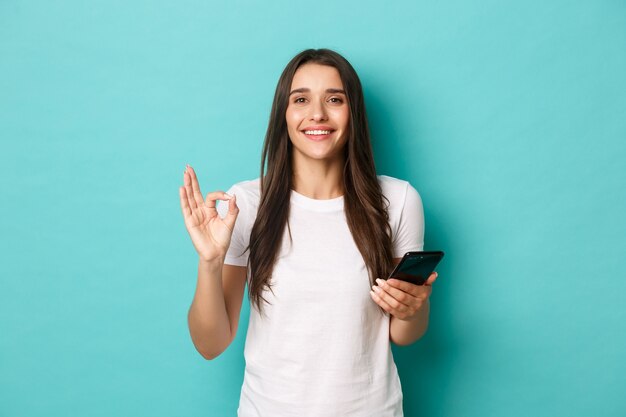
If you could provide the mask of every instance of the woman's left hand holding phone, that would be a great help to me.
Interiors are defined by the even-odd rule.
[[[387,280],[377,279],[376,281],[378,285],[373,285],[371,293],[372,299],[382,308],[390,314],[401,320],[410,321],[419,317],[419,313],[427,301],[432,291],[432,285],[435,281],[437,277],[437,273],[433,272],[424,285],[418,285],[396,279],[391,278]]]

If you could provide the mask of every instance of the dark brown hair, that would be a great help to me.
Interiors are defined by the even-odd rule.
[[[368,269],[372,286],[376,277],[384,277],[389,273],[392,263],[392,243],[387,208],[381,188],[377,180],[361,83],[356,72],[347,60],[337,53],[327,49],[308,49],[298,54],[287,64],[277,84],[262,152],[260,185],[261,189],[260,201],[256,220],[251,231],[249,265],[250,276],[249,287],[249,299],[261,311],[264,290],[271,289],[271,275],[280,249],[285,227],[288,223],[293,176],[292,165],[292,145],[288,135],[286,116],[290,89],[294,75],[298,68],[307,63],[312,63],[334,67],[339,73],[345,91],[350,113],[347,143],[344,148],[345,164],[343,173],[344,191],[344,210],[350,231]]]

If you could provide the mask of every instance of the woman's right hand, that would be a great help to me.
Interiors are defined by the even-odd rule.
[[[205,200],[202,196],[194,169],[188,165],[184,173],[184,186],[180,187],[179,191],[181,207],[185,225],[201,260],[209,262],[223,260],[229,246],[232,233],[239,210],[236,203],[236,196],[231,196],[221,191],[209,193]],[[228,200],[228,213],[223,219],[219,217],[216,207],[216,200]]]

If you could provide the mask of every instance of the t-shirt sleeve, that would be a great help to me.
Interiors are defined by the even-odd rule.
[[[394,258],[401,258],[406,252],[413,251],[422,251],[424,244],[424,215],[422,202],[421,198],[416,189],[407,183],[397,231],[393,240],[393,246]]]
[[[239,208],[239,213],[235,223],[231,240],[225,259],[225,264],[239,266],[247,266],[248,256],[248,251],[246,250],[249,240],[248,222],[249,208],[246,199],[245,191],[235,185],[226,192],[230,195],[236,194],[237,200],[237,204]],[[218,201],[216,208],[220,217],[224,217],[228,211],[228,201]],[[245,235],[248,230],[248,236]]]

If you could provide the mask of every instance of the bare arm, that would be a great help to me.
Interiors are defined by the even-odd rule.
[[[188,166],[184,174],[184,186],[179,189],[181,208],[186,227],[199,257],[196,292],[188,314],[189,331],[194,345],[201,355],[207,359],[213,359],[225,350],[235,337],[246,282],[246,267],[224,265],[224,259],[229,246],[233,230],[239,210],[236,203],[236,196],[232,196],[220,191],[209,193],[204,200],[194,170]],[[228,200],[228,212],[224,218],[219,217],[216,208],[216,200]]]
[[[382,308],[390,314],[390,340],[397,345],[410,345],[416,341],[424,335],[428,327],[430,306],[429,301],[433,283],[437,277],[437,273],[433,272],[424,285],[417,285],[395,279],[382,280],[378,279],[371,292],[372,299]],[[396,264],[400,261],[400,257],[393,260]]]
[[[392,315],[390,319],[390,340],[397,345],[409,345],[420,339],[425,334],[428,327],[429,317],[429,301],[427,298],[420,308],[416,312],[414,316],[411,320],[404,320]]]
[[[195,347],[202,356],[207,359],[213,359],[223,352],[230,344],[236,335],[245,287],[246,275],[246,268],[237,266],[225,265],[221,262],[215,263],[208,263],[201,260],[198,266],[198,275],[196,291],[188,315],[188,324],[191,337]]]

